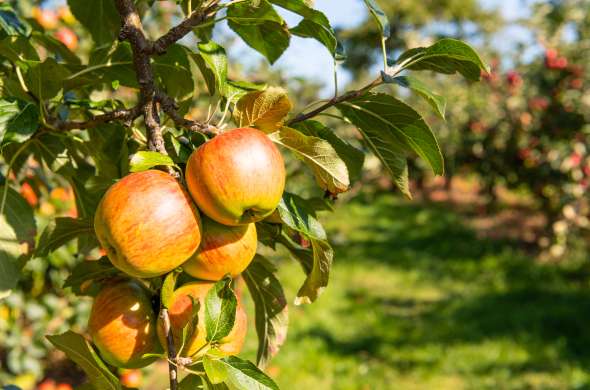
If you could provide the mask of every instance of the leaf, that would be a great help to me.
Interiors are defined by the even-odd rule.
[[[34,31],[32,34],[32,40],[45,48],[49,51],[59,55],[65,62],[73,64],[81,64],[81,60],[69,49],[59,40],[49,35]]]
[[[445,119],[446,101],[445,97],[434,93],[421,81],[411,76],[400,76],[393,78],[383,72],[382,73],[383,80],[388,83],[395,83],[401,86],[409,89],[416,93],[429,103],[439,117],[444,120]]]
[[[20,18],[11,6],[6,2],[0,4],[0,37],[21,35],[19,36],[29,36],[31,32],[31,26]]]
[[[165,54],[155,58],[152,65],[154,69],[155,76],[159,84],[162,85],[166,93],[173,98],[181,101],[191,97],[194,91],[194,87],[188,54],[184,47],[178,44],[174,44],[168,47]]]
[[[340,158],[343,160],[347,167],[349,175],[351,181],[359,179],[362,169],[364,161],[364,153],[360,150],[338,137],[335,132],[328,128],[320,122],[312,120],[309,120],[297,123],[293,126],[305,135],[317,137],[321,138],[330,143]]]
[[[304,18],[296,27],[290,29],[290,32],[298,36],[306,38],[314,38],[325,46],[333,56],[336,56],[337,42],[335,33],[327,17],[321,12],[312,8],[302,0],[270,0],[270,2],[297,14]]]
[[[69,71],[63,66],[59,64],[52,58],[47,58],[46,60],[40,63],[35,63],[31,65],[25,76],[25,82],[30,91],[38,98],[42,101],[50,99],[56,96],[63,87],[63,80],[69,75]]]
[[[11,62],[15,64],[25,71],[29,68],[26,61],[39,61],[38,53],[32,45],[30,39],[20,36],[9,36],[0,41],[0,55],[6,57]]]
[[[33,103],[19,100],[4,100],[0,99],[0,144],[3,145],[12,142],[22,143],[31,137],[37,131],[39,124],[39,113],[38,106]]]
[[[71,331],[59,335],[46,336],[49,341],[57,348],[65,353],[69,359],[73,361],[84,370],[90,383],[97,389],[105,390],[107,389],[120,390],[122,388],[117,378],[110,371],[105,364],[100,358],[87,340],[83,336]]]
[[[236,102],[248,93],[256,91],[262,91],[267,88],[267,84],[259,84],[243,81],[238,81],[228,80],[226,86],[226,95],[228,99],[232,102]]]
[[[245,95],[239,100],[234,111],[234,116],[239,127],[254,126],[267,133],[273,132],[279,129],[282,125],[286,117],[292,108],[292,105],[286,93],[282,88],[275,87],[271,87],[263,91],[252,92]]]
[[[109,123],[107,124],[102,124],[87,130],[89,138],[89,142],[85,143],[86,153],[91,156],[96,166],[97,175],[106,178],[118,179],[127,173],[127,169],[129,161],[128,138],[127,132],[124,126],[118,123]]]
[[[460,73],[467,79],[471,81],[478,81],[481,76],[481,71],[489,71],[488,67],[474,49],[466,43],[454,39],[446,38],[438,41],[431,46],[411,49],[402,54],[397,61],[402,69],[421,70],[431,70],[439,73],[448,74]]]
[[[364,0],[365,3],[374,19],[378,25],[380,30],[381,35],[385,38],[390,38],[391,30],[389,22],[388,17],[375,0]]]
[[[175,166],[174,161],[170,157],[165,155],[158,152],[148,151],[140,151],[131,156],[130,161],[130,166],[129,168],[130,172],[139,172],[147,170],[157,166]]]
[[[235,295],[230,286],[231,282],[231,278],[226,278],[216,283],[208,292],[205,301],[205,322],[207,335],[206,340],[210,342],[218,341],[227,336],[233,328],[235,320],[237,305],[237,300]]]
[[[229,6],[227,12],[228,23],[229,27],[241,37],[244,42],[267,58],[272,65],[283,53],[289,45],[290,41],[290,35],[285,23],[280,16],[268,2],[267,0],[261,0],[259,5],[256,7],[246,2],[235,3]]]
[[[196,390],[200,388],[203,384],[203,382],[200,376],[192,374],[189,374],[182,379],[178,385],[178,390]]]
[[[72,13],[79,22],[89,31],[96,46],[116,41],[121,23],[120,17],[115,6],[115,2],[111,0],[68,0],[67,3]]]
[[[32,208],[29,205],[18,193],[12,189],[4,186],[0,186],[0,195],[6,191],[6,203],[4,208],[4,212],[0,215],[0,298],[9,294],[11,290],[15,287],[20,277],[20,271],[25,262],[30,258],[34,247],[36,232],[36,224]]]
[[[51,221],[45,229],[39,239],[35,253],[35,257],[45,257],[55,250],[66,244],[70,241],[81,236],[94,235],[94,229],[92,220],[80,218],[78,219],[66,217],[60,217]]]
[[[102,257],[100,260],[94,261],[83,261],[76,265],[64,283],[63,288],[71,288],[74,293],[78,295],[82,295],[86,294],[91,290],[87,282],[98,282],[112,277],[121,273],[119,272],[106,257]]]
[[[407,185],[407,167],[406,154],[413,151],[429,163],[435,174],[442,174],[444,170],[443,158],[437,140],[429,127],[418,113],[408,105],[389,95],[369,93],[353,100],[337,105],[342,114],[357,127],[373,151],[392,174],[401,191],[410,197]]]
[[[282,287],[276,275],[277,268],[268,260],[260,255],[256,255],[254,259],[242,275],[247,285],[255,305],[255,321],[258,338],[258,342],[257,363],[259,367],[264,368],[270,360],[279,350],[286,339],[288,327],[288,308],[285,295]]]
[[[320,138],[312,136],[308,136],[294,129],[288,127],[284,127],[269,136],[272,140],[294,152],[296,156],[305,162],[313,171],[318,185],[323,189],[333,194],[337,194],[347,191],[350,185],[349,173],[346,165],[329,142]]]
[[[225,382],[231,390],[278,390],[280,389],[272,379],[265,374],[252,363],[233,356],[221,359],[213,359],[205,356],[203,360],[203,364],[209,380],[214,384]]]
[[[330,270],[334,255],[333,250],[327,240],[326,234],[321,224],[317,219],[314,211],[305,200],[293,194],[285,193],[277,209],[282,222],[291,229],[299,233],[310,242],[311,250],[311,257],[308,250],[296,250],[291,252],[302,264],[308,276],[296,295],[295,304],[310,303],[316,300],[328,283]]]
[[[211,95],[214,95],[217,90],[221,96],[226,96],[226,87],[228,67],[228,63],[226,53],[224,48],[213,41],[206,42],[202,42],[198,44],[199,54],[195,54],[203,60],[196,62],[204,76],[206,81],[209,79],[207,83]],[[211,72],[211,74],[213,81],[213,85],[211,85],[211,79],[206,76],[207,71]]]
[[[175,269],[173,272],[169,272],[166,276],[163,283],[160,295],[161,299],[162,306],[169,309],[172,302],[177,279],[179,274]]]

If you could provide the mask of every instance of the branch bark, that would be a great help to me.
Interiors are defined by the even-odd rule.
[[[62,131],[76,130],[79,129],[81,130],[95,127],[101,124],[116,121],[121,121],[128,124],[137,118],[141,115],[141,106],[136,106],[130,109],[123,109],[115,110],[111,112],[94,116],[90,119],[85,121],[62,121],[56,120],[54,124],[55,128]]]
[[[163,324],[164,332],[166,336],[168,356],[169,374],[170,386],[170,390],[177,390],[178,386],[178,376],[177,367],[175,363],[176,359],[176,353],[173,336],[171,330],[171,326],[168,311],[165,307],[162,307],[160,311],[160,316],[162,320]]]
[[[217,127],[201,122],[189,120],[181,116],[177,111],[178,108],[176,102],[171,98],[162,92],[156,92],[156,99],[160,104],[164,112],[172,119],[176,126],[192,131],[200,132],[209,135],[216,135],[219,131]]]

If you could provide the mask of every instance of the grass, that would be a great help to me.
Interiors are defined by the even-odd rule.
[[[388,195],[369,201],[357,201],[342,207],[325,221],[337,252],[330,284],[318,301],[312,305],[290,308],[290,327],[287,342],[267,370],[284,389],[590,389],[590,290],[588,285],[590,264],[570,261],[559,264],[539,264],[520,251],[514,243],[478,239],[459,217],[441,206],[407,203]],[[304,277],[295,262],[283,258],[280,262],[280,278],[291,302]],[[253,358],[257,344],[252,328],[244,357]]]

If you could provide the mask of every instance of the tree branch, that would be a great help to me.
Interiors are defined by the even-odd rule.
[[[95,127],[101,124],[116,121],[120,121],[125,123],[129,123],[131,122],[141,115],[141,106],[136,106],[130,109],[120,109],[107,113],[94,116],[90,119],[85,121],[64,121],[56,120],[53,125],[57,130],[66,131],[79,129],[81,130]]]
[[[177,127],[181,127],[191,131],[200,132],[209,135],[214,135],[219,132],[218,128],[212,125],[196,121],[189,120],[181,116],[177,111],[178,108],[176,102],[171,98],[162,92],[156,92],[156,100],[160,103],[163,110],[173,121]]]
[[[155,41],[151,46],[149,52],[151,54],[161,54],[165,53],[168,47],[182,38],[192,31],[192,29],[202,23],[213,15],[218,11],[216,7],[220,0],[214,0],[204,8],[198,9],[194,11],[185,19],[176,26],[172,28],[165,34]]]
[[[160,311],[160,316],[162,320],[163,324],[164,332],[166,336],[167,347],[168,355],[169,363],[168,361],[169,368],[170,390],[177,390],[178,384],[178,376],[177,367],[175,363],[176,359],[176,354],[173,336],[171,330],[171,326],[168,311],[165,307],[162,307]]]
[[[347,92],[342,95],[334,97],[322,105],[315,109],[307,113],[302,113],[298,115],[294,118],[287,122],[287,126],[291,126],[295,124],[309,119],[316,116],[326,110],[338,104],[361,96],[370,90],[378,86],[383,84],[383,80],[382,76],[380,76],[372,82],[366,86],[360,89]]]

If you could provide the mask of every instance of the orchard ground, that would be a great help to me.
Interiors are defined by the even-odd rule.
[[[364,196],[338,209],[326,222],[337,251],[330,286],[313,306],[290,307],[290,328],[287,342],[267,370],[283,389],[331,389],[338,390],[379,389],[590,389],[590,336],[586,330],[590,319],[590,294],[587,288],[590,264],[573,260],[556,263],[544,263],[532,258],[515,241],[484,238],[468,225],[468,219],[451,210],[446,203],[405,201],[387,194],[374,197]],[[296,263],[280,256],[279,274],[291,302],[302,281]],[[255,358],[256,338],[250,337],[243,357]],[[155,373],[147,382],[148,388],[159,388]],[[159,379],[165,384],[165,367]]]

